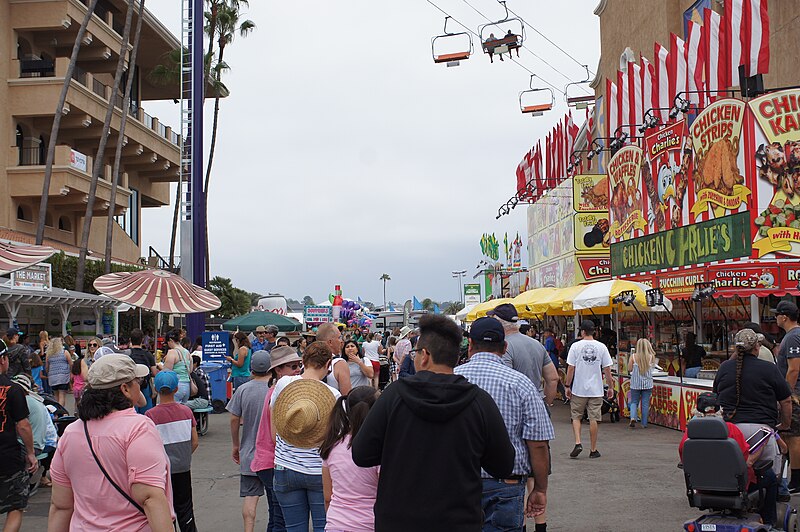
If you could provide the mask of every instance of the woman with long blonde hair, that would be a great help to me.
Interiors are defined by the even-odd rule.
[[[65,351],[61,337],[55,337],[50,339],[47,345],[45,365],[49,383],[57,402],[65,407],[66,394],[69,387],[72,361],[70,355]]]
[[[628,369],[631,376],[630,385],[631,398],[629,403],[630,415],[630,428],[635,428],[638,417],[639,407],[641,403],[641,428],[647,428],[650,400],[653,387],[653,371],[657,361],[653,347],[649,340],[642,338],[637,341],[635,352],[628,360]]]

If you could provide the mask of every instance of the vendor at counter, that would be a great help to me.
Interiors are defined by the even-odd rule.
[[[684,340],[685,344],[682,350],[680,363],[683,376],[691,378],[697,378],[698,374],[702,368],[702,359],[707,356],[704,348],[696,343],[696,334],[693,332],[686,332]]]

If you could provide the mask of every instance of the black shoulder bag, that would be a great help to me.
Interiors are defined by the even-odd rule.
[[[101,471],[105,477],[116,490],[132,505],[143,514],[145,514],[145,510],[130,496],[118,485],[113,481],[101,463],[93,448],[93,447],[88,430],[88,423],[84,420],[84,430],[87,442],[92,455]]]

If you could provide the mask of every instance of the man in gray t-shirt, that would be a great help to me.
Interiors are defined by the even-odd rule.
[[[250,467],[254,455],[256,438],[266,396],[269,390],[269,380],[270,354],[263,350],[254,352],[251,358],[251,380],[239,386],[225,409],[231,413],[232,458],[240,467],[240,497],[244,498],[243,507],[244,530],[252,530],[255,522],[258,500],[265,492],[265,487],[257,475]]]
[[[543,345],[538,341],[519,332],[518,317],[516,309],[512,304],[503,304],[488,312],[487,315],[492,316],[502,323],[505,333],[505,338],[507,345],[506,352],[502,358],[504,364],[527,376],[543,396],[548,405],[552,405],[555,396],[558,379],[558,373]]]

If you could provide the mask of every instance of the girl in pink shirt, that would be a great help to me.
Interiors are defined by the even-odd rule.
[[[328,432],[324,441],[320,448],[320,454],[323,459],[323,489],[326,507],[326,532],[370,532],[374,530],[374,514],[373,509],[376,499],[379,474],[379,467],[360,468],[352,461],[351,440],[355,437],[368,413],[378,396],[378,392],[370,386],[360,386],[352,389],[348,395],[340,397],[337,401],[330,418]]]

